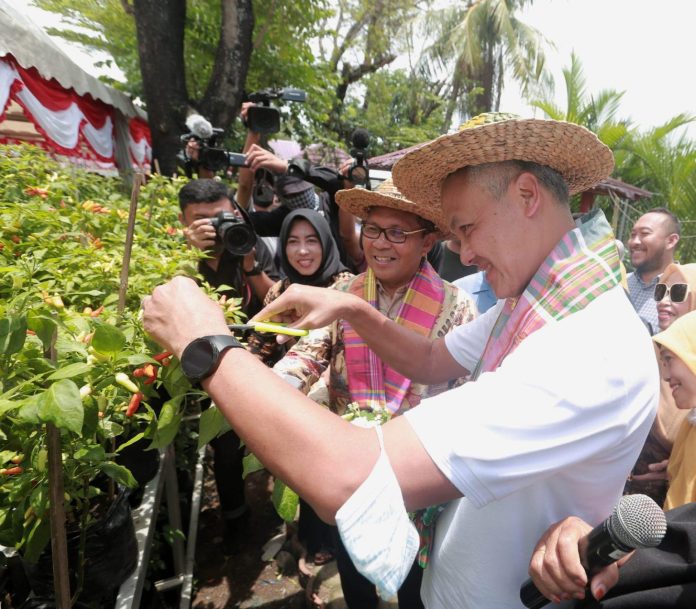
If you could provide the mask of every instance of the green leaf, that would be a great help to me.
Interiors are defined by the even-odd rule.
[[[153,439],[149,447],[150,449],[157,448],[163,448],[167,446],[172,442],[178,431],[181,421],[183,417],[183,413],[179,411],[179,407],[182,397],[178,397],[170,400],[164,403],[159,414],[157,428]]]
[[[26,338],[26,334],[27,326],[26,317],[23,316],[6,318],[0,320],[0,354],[10,355],[17,352],[22,349]]]
[[[35,521],[31,530],[27,538],[23,553],[23,558],[30,563],[35,563],[38,559],[50,539],[50,528],[48,519],[40,518]]]
[[[126,342],[126,338],[122,331],[115,327],[101,322],[96,328],[90,344],[96,352],[103,353],[116,353],[122,349]]]
[[[265,469],[264,465],[261,462],[252,452],[243,458],[243,472],[242,477],[245,478],[249,475],[254,473]]]
[[[29,311],[27,315],[27,325],[29,329],[35,332],[37,336],[42,342],[44,351],[48,350],[50,348],[53,338],[53,334],[57,327],[56,321],[51,318],[36,312],[37,311]]]
[[[13,410],[21,405],[21,401],[13,401],[4,399],[0,399],[0,417],[7,412]]]
[[[85,374],[91,370],[91,366],[84,362],[78,362],[76,363],[70,364],[60,368],[50,375],[47,380],[55,380],[66,379]]]
[[[294,521],[299,503],[299,498],[297,494],[288,487],[281,481],[276,478],[272,495],[272,501],[277,513],[284,521],[289,522]]]
[[[77,450],[74,454],[74,458],[78,460],[85,461],[102,461],[105,459],[106,455],[105,451],[103,447],[99,445],[91,445]]]
[[[129,488],[135,488],[138,484],[128,468],[109,461],[100,464],[100,468],[104,473],[117,482]]]
[[[77,434],[81,432],[84,419],[84,411],[78,387],[73,381],[65,379],[53,383],[45,393],[39,408],[39,415],[42,421],[54,423],[58,428],[69,430]]]
[[[211,405],[209,408],[202,412],[199,421],[199,429],[198,448],[201,448],[218,436],[230,429],[229,424],[223,415],[215,405]]]
[[[130,445],[134,444],[140,440],[144,437],[144,432],[140,432],[122,444],[120,444],[115,452],[118,453]]]

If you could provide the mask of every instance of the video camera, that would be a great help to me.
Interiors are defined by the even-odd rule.
[[[210,171],[217,172],[225,169],[230,166],[241,167],[246,166],[246,155],[239,153],[232,153],[217,145],[217,140],[223,133],[223,129],[213,127],[202,115],[192,114],[186,119],[186,126],[190,131],[180,136],[180,140],[184,146],[183,153],[183,160],[187,163],[196,162]],[[197,159],[191,157],[186,148],[187,144],[193,140],[198,146]]]
[[[264,134],[277,133],[280,129],[280,112],[275,108],[270,107],[270,101],[273,99],[278,99],[282,101],[305,102],[307,96],[305,91],[288,87],[284,88],[270,88],[262,90],[249,94],[247,100],[257,105],[250,107],[247,112],[246,126],[252,131]]]
[[[251,252],[256,244],[257,238],[253,228],[242,219],[230,212],[221,211],[213,218],[209,221],[216,230],[216,238],[231,255],[243,256]]]
[[[358,186],[362,186],[370,190],[369,169],[366,150],[369,145],[370,137],[369,132],[363,128],[358,128],[353,131],[351,139],[352,147],[350,153],[354,160],[348,170],[347,177],[351,182]]]

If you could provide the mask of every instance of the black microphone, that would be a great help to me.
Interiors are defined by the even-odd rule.
[[[587,573],[591,576],[602,568],[611,564],[635,549],[659,546],[667,530],[667,524],[663,510],[648,496],[640,494],[623,496],[615,508],[611,516],[595,528],[585,537],[579,540],[580,556]],[[527,609],[537,609],[551,602],[537,588],[530,577],[520,588],[520,599]]]
[[[359,149],[366,149],[369,145],[370,139],[370,135],[367,129],[362,128],[358,128],[353,131],[351,138],[351,142],[353,147]]]

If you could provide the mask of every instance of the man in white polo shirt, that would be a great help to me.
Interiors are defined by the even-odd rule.
[[[420,509],[421,559],[427,564],[422,593],[426,608],[520,609],[519,593],[535,543],[550,524],[574,513],[594,525],[610,514],[652,423],[657,400],[658,375],[650,340],[619,283],[619,258],[610,228],[600,212],[574,225],[567,198],[611,174],[612,153],[585,128],[566,123],[484,114],[456,134],[442,137],[406,156],[394,167],[394,182],[409,199],[441,206],[453,234],[462,241],[462,263],[480,266],[500,301],[481,317],[434,342],[390,321],[360,298],[330,290],[292,288],[258,315],[291,321],[302,328],[322,327],[336,318],[346,319],[379,358],[416,382],[436,383],[471,373],[475,381],[422,402],[420,407],[382,426],[383,435],[343,423],[282,384],[233,343],[220,312],[189,281],[179,278],[157,289],[144,303],[145,328],[179,357],[188,375],[199,379],[248,446],[274,474],[292,486],[328,521],[336,520],[354,563],[386,593],[395,588],[415,550],[404,509]]]

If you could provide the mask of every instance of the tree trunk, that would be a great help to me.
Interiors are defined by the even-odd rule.
[[[176,155],[180,147],[179,136],[185,123],[188,101],[185,82],[184,61],[184,33],[186,14],[186,0],[134,0],[133,5],[144,94],[153,144],[153,160],[157,160],[162,174],[171,176],[176,170]]]
[[[252,51],[252,38],[254,23],[252,0],[222,1],[221,22],[221,33],[212,74],[202,101],[200,108],[203,113],[214,125],[227,129],[239,112]]]

